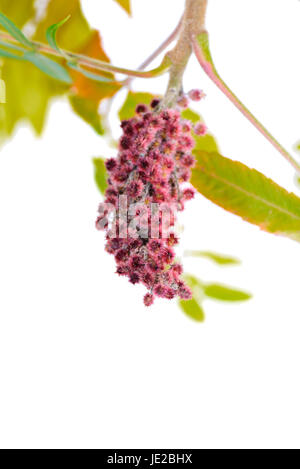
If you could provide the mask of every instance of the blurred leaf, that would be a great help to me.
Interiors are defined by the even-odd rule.
[[[2,70],[4,79],[6,84],[6,105],[4,106],[0,115],[0,137],[4,137],[12,134],[18,122],[28,120],[39,135],[43,128],[45,116],[47,111],[49,100],[52,96],[65,92],[68,88],[68,86],[48,77],[32,64],[28,62],[23,62],[12,60],[6,60]]]
[[[34,6],[35,0],[22,0],[22,4],[13,0],[0,0],[0,10],[16,24],[20,28],[22,28],[26,22],[34,16]]]
[[[195,146],[193,150],[193,154],[196,151],[219,152],[218,144],[215,138],[212,134],[208,133],[203,136],[198,136],[193,131],[193,137],[195,141]],[[198,122],[204,122],[203,118],[196,112],[189,108],[182,111],[181,115],[183,119],[190,120],[194,125]]]
[[[213,135],[209,133],[208,133],[203,136],[200,136],[193,134],[193,138],[195,139],[195,146],[193,150],[193,155],[197,151],[204,151],[209,153],[212,152],[219,152],[219,150],[217,142]]]
[[[102,194],[104,194],[107,187],[107,174],[105,165],[104,160],[103,158],[94,158],[93,161],[95,173],[95,181],[97,186],[101,193]]]
[[[131,11],[130,0],[114,0],[130,15],[131,15]]]
[[[102,119],[98,112],[98,103],[91,100],[84,99],[77,96],[71,96],[70,99],[70,103],[75,113],[76,113],[100,135],[104,135],[105,132],[104,127],[102,124]]]
[[[194,124],[200,121],[204,121],[203,120],[200,115],[196,112],[189,108],[186,109],[181,112],[181,114],[182,118],[190,121]]]
[[[202,292],[203,288],[203,283],[196,277],[190,274],[185,273],[183,276],[184,279],[187,284],[193,291],[195,294],[195,290],[197,294],[197,296],[199,292],[198,292],[199,288]],[[197,289],[198,289],[197,292],[196,289]]]
[[[185,273],[183,277],[186,283],[191,289],[194,297],[190,300],[179,300],[178,303],[180,307],[188,316],[197,321],[202,322],[205,320],[205,316],[203,308],[202,303],[205,297],[202,283],[199,279],[192,275]]]
[[[56,37],[57,32],[59,28],[63,26],[70,18],[72,16],[68,15],[67,17],[58,23],[52,25],[47,29],[46,33],[46,37],[49,44],[52,48],[60,53],[61,53],[61,50],[57,44]]]
[[[32,49],[33,47],[32,43],[25,36],[22,32],[14,23],[14,22],[1,12],[0,13],[0,25],[12,36],[19,42],[23,45]]]
[[[286,236],[298,241],[300,240],[300,199],[279,186],[259,172],[246,166],[239,162],[230,160],[217,153],[209,153],[196,151],[195,154],[197,158],[197,164],[193,171],[191,181],[195,188],[204,196],[224,209],[241,217],[251,223],[270,233]]]
[[[184,301],[180,299],[179,304],[180,308],[188,315],[194,319],[200,321],[204,321],[205,317],[202,304],[205,299],[210,299],[229,302],[239,302],[248,300],[252,298],[250,294],[234,288],[218,284],[205,284],[195,276],[188,274],[184,274],[183,278],[192,291],[193,295],[192,300]]]
[[[2,76],[6,83],[6,104],[3,108],[0,117],[0,137],[3,139],[12,134],[17,124],[21,121],[29,121],[39,135],[43,129],[44,122],[49,103],[52,97],[65,93],[69,88],[69,85],[54,80],[46,75],[29,62],[23,62],[12,60],[4,60],[4,64],[2,70]],[[22,0],[22,2],[18,2],[10,0],[0,0],[0,9],[16,23],[19,28],[32,19],[35,13],[34,6],[35,0]],[[34,37],[44,42],[44,37]],[[51,8],[52,0],[50,0],[49,7]],[[68,1],[59,3],[67,4]]]
[[[184,313],[192,319],[199,322],[203,322],[205,319],[205,314],[203,309],[201,305],[193,298],[191,300],[187,300],[187,301],[183,300],[179,300],[178,304]]]
[[[73,70],[71,72],[74,82],[72,88],[72,92],[73,96],[70,97],[71,103],[73,107],[81,117],[89,123],[98,133],[103,134],[104,129],[101,125],[101,117],[99,113],[99,106],[101,101],[106,98],[112,97],[122,86],[118,83],[111,80],[115,79],[113,74],[101,71],[97,77],[100,81],[102,76],[104,81],[99,82],[95,81],[96,75],[82,68],[80,72]],[[88,41],[78,52],[85,55],[96,58],[103,61],[110,62],[102,47],[102,42],[98,31],[93,31]],[[93,74],[93,80],[90,79]],[[80,107],[78,106],[78,102],[80,102]],[[101,133],[99,130],[101,127]]]
[[[236,302],[242,301],[246,301],[252,298],[250,294],[242,291],[221,285],[217,284],[209,284],[204,286],[204,292],[207,297],[221,301]]]
[[[136,112],[136,108],[139,104],[143,104],[150,105],[150,104],[155,97],[155,96],[149,93],[145,92],[137,92],[129,91],[127,95],[126,99],[122,107],[119,112],[119,117],[121,121],[130,119],[131,118],[135,116]]]
[[[53,60],[47,57],[36,52],[30,52],[32,51],[24,53],[24,59],[30,62],[47,75],[63,83],[67,84],[71,84],[72,80],[67,70],[62,66]]]
[[[186,256],[197,257],[201,257],[206,258],[220,265],[237,265],[242,263],[239,259],[224,255],[215,253],[208,251],[201,251],[189,250],[191,251],[187,251],[183,254]]]
[[[1,111],[0,120],[0,136],[5,137],[11,135],[19,121],[28,120],[39,134],[42,131],[47,110],[50,102],[54,97],[69,92],[70,88],[69,84],[58,82],[44,74],[30,63],[4,59],[2,75],[7,87],[7,103]],[[48,28],[61,22],[62,18],[72,15],[70,19],[63,27],[56,30],[55,40],[61,48],[76,52],[84,52],[93,57],[103,60],[109,60],[102,48],[99,33],[91,29],[82,12],[79,0],[50,0],[47,9],[47,13],[37,26],[33,40],[44,42]],[[103,133],[101,118],[98,111],[100,100],[112,96],[121,86],[117,84],[93,82],[77,71],[71,71],[71,75],[75,81],[74,85],[71,89],[72,93],[70,100],[74,110],[99,133]],[[33,7],[35,0],[24,0],[20,2],[9,0],[0,0],[0,10],[12,19],[19,28],[34,17],[35,11]],[[57,64],[64,66],[66,62],[62,59],[57,59]],[[111,74],[103,73],[104,77],[113,78]]]

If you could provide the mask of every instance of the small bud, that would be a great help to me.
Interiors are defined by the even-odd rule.
[[[122,149],[126,150],[130,148],[130,143],[131,143],[129,138],[126,136],[125,136],[121,139],[120,144],[121,149]]]
[[[188,108],[189,102],[188,98],[186,97],[188,96],[183,95],[183,96],[179,98],[177,102],[178,106],[184,109]]]
[[[154,303],[154,296],[152,294],[148,293],[144,296],[144,302],[145,306],[149,307],[150,306]]]
[[[179,295],[181,299],[188,300],[192,298],[192,293],[191,289],[187,286],[186,285],[182,285],[179,289]]]
[[[135,199],[141,195],[144,187],[144,184],[141,182],[143,181],[133,181],[128,185],[127,190],[127,195]]]
[[[199,101],[205,97],[205,93],[201,90],[197,89],[192,89],[194,90],[189,91],[188,95],[191,100],[194,101]]]
[[[178,264],[174,264],[172,267],[172,270],[175,274],[180,275],[183,273],[183,269],[182,265],[177,263]]]
[[[196,135],[203,136],[207,133],[207,126],[203,123],[200,122],[196,124],[194,128],[194,131]]]
[[[146,113],[148,109],[147,106],[143,104],[139,104],[136,108],[136,113],[138,114],[142,114]]]
[[[140,279],[138,275],[136,273],[132,273],[130,276],[129,280],[132,284],[136,284],[139,283]]]
[[[107,160],[106,160],[105,164],[106,168],[108,171],[112,171],[117,166],[117,162],[115,158],[111,158]]]
[[[151,105],[150,105],[152,109],[154,109],[160,104],[160,100],[156,98],[154,98],[151,103]]]
[[[195,194],[195,190],[191,188],[188,188],[183,191],[183,198],[185,201],[192,200],[194,198]]]

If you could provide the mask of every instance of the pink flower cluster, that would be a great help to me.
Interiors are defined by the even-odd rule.
[[[194,197],[194,188],[187,186],[195,160],[191,153],[195,143],[191,135],[192,127],[190,122],[181,118],[180,108],[159,110],[159,100],[154,99],[150,109],[143,104],[137,105],[135,118],[121,122],[123,134],[120,139],[118,157],[106,160],[106,167],[109,175],[105,201],[100,205],[96,228],[106,230],[106,251],[114,255],[117,266],[117,273],[122,276],[127,276],[132,284],[142,283],[149,291],[144,298],[144,305],[149,306],[153,303],[155,296],[170,299],[178,296],[182,299],[190,299],[192,295],[191,291],[181,278],[182,266],[175,259],[174,247],[179,241],[173,229],[176,221],[176,212],[184,209],[185,202]],[[156,236],[149,235],[147,229],[151,224],[153,216],[152,205],[169,207],[172,214],[169,218],[171,229],[166,237],[164,230],[164,222],[160,210],[157,216],[158,227]],[[125,216],[119,216],[121,210],[120,201],[125,196],[127,207],[134,205],[138,207],[134,214],[129,211]],[[122,235],[124,228],[136,215],[140,215],[133,229],[129,228],[126,236]],[[115,223],[115,232],[112,231],[112,217]],[[200,98],[199,93],[194,92],[195,97]]]

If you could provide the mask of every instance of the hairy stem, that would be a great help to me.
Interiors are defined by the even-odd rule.
[[[191,34],[199,34],[204,31],[206,9],[208,0],[186,0],[184,13],[181,25],[179,38],[177,43],[173,50],[166,55],[171,60],[170,77],[167,91],[160,107],[173,107],[182,91],[182,81],[183,75],[192,52]]]
[[[32,41],[34,48],[41,53],[62,58],[68,57],[70,61],[72,61],[80,65],[88,68],[92,70],[103,71],[118,73],[128,76],[144,78],[151,78],[159,76],[167,72],[171,65],[170,61],[166,56],[163,60],[160,66],[152,70],[147,71],[137,70],[132,70],[112,65],[112,64],[95,59],[94,58],[64,50],[61,50],[61,53],[42,43],[34,41]],[[0,33],[0,40],[10,43],[17,43],[19,42],[7,33]]]
[[[300,172],[300,165],[271,134],[256,118],[237,97],[230,89],[217,72],[210,52],[208,40],[208,33],[204,31],[199,34],[192,33],[192,43],[194,52],[200,64],[205,72],[216,85],[240,111],[255,127],[276,149],[294,168],[298,172]]]

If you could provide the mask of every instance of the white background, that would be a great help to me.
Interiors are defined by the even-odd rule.
[[[300,448],[300,383],[299,374],[300,344],[299,245],[292,241],[271,236],[214,206],[200,196],[190,204],[181,219],[185,227],[181,248],[208,249],[240,257],[244,261],[242,267],[220,268],[205,260],[187,259],[184,267],[206,281],[219,281],[251,291],[254,295],[252,302],[236,305],[206,302],[206,323],[198,325],[186,317],[173,302],[159,301],[149,310],[142,305],[143,287],[134,287],[115,275],[113,258],[103,252],[103,236],[93,228],[100,197],[94,184],[91,157],[113,153],[93,131],[71,112],[67,101],[59,101],[52,106],[46,131],[40,140],[26,127],[19,128],[12,142],[3,147],[0,154],[0,217],[1,229],[0,258],[0,447],[9,448]],[[299,54],[300,40],[300,1],[294,0],[210,0],[207,21],[213,55],[219,72],[236,93],[290,151],[300,136]],[[132,0],[134,16],[132,20],[111,0],[83,0],[84,11],[92,25],[101,30],[106,50],[114,63],[135,68],[166,36],[175,25],[183,9],[184,0]],[[288,189],[300,193],[294,184],[294,171],[215,87],[192,58],[185,79],[185,88],[203,87],[208,97],[195,108],[204,116],[211,131],[217,136],[223,154],[260,170]],[[135,80],[134,89],[162,93],[167,85],[164,77],[150,81]],[[115,112],[125,98],[123,93],[116,101]],[[115,119],[113,128],[118,136],[118,125]]]

